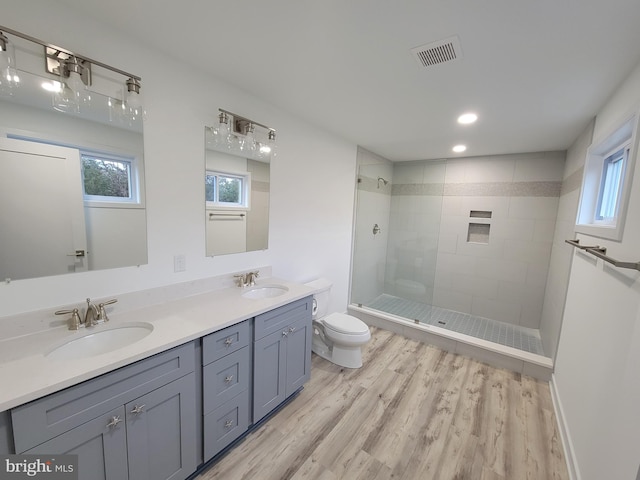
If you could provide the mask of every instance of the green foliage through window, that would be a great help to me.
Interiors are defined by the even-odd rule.
[[[131,168],[129,162],[116,160],[105,159],[87,155],[82,155],[83,178],[85,195],[108,197],[130,198],[130,184]]]
[[[244,192],[246,179],[244,176],[207,172],[205,179],[205,198],[207,202],[218,204],[224,204],[236,206],[245,206],[245,196]]]

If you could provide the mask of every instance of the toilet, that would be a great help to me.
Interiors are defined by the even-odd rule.
[[[315,290],[313,301],[312,315],[313,319],[313,330],[312,351],[323,358],[337,365],[348,368],[358,368],[362,366],[361,347],[369,341],[371,337],[370,331],[367,325],[357,318],[346,314],[338,313],[327,314],[332,283],[326,279],[319,279],[305,284]]]

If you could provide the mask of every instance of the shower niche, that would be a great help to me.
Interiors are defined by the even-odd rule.
[[[467,243],[483,244],[488,245],[489,243],[491,225],[487,222],[479,223],[481,219],[491,219],[492,215],[492,211],[471,210],[469,217],[475,220],[468,223],[467,239]]]

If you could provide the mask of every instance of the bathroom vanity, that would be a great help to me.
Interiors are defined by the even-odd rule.
[[[185,479],[243,435],[300,389],[310,377],[312,291],[304,286],[279,282],[287,291],[273,298],[252,298],[245,290],[234,287],[176,300],[113,316],[113,322],[150,321],[154,332],[132,345],[89,358],[67,359],[47,358],[51,346],[33,354],[0,363],[0,383],[10,386],[0,394],[0,453],[35,454],[78,454],[80,479]],[[24,370],[39,365],[41,371],[32,373],[42,381],[21,382],[9,370],[21,363]],[[61,344],[58,336],[70,338],[67,332],[57,330],[51,345]],[[45,341],[34,333],[31,342],[38,346]],[[52,374],[52,383],[46,385],[47,372]],[[16,339],[8,345],[25,341]]]

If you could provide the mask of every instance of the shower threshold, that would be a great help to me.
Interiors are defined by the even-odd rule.
[[[480,361],[545,380],[550,380],[553,367],[552,360],[544,355],[538,331],[493,320],[450,310],[384,294],[365,305],[349,305],[349,313],[367,323],[446,350],[472,357]]]

